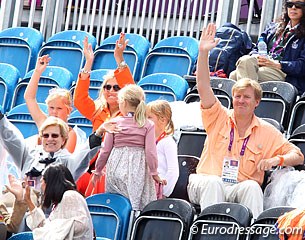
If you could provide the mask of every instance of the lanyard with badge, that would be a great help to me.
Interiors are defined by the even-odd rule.
[[[223,182],[232,183],[234,184],[238,182],[237,180],[238,176],[239,164],[239,160],[231,157],[224,157],[222,169],[222,180]],[[234,138],[234,125],[232,121],[231,123],[230,140],[228,148],[228,151],[231,152],[233,144]],[[244,156],[246,147],[250,136],[249,136],[244,139],[240,153],[240,157],[242,157]]]

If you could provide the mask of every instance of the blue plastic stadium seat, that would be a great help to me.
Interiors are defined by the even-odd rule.
[[[117,194],[107,193],[101,194],[96,194],[86,198],[87,203],[92,219],[95,232],[97,237],[101,237],[103,239],[108,239],[126,240],[129,223],[130,216],[132,208],[129,199],[121,195]]]
[[[11,123],[12,123],[18,128],[25,138],[29,137],[38,133],[38,130],[36,125],[31,116],[27,107],[25,103],[16,106],[7,113],[7,117]],[[42,103],[38,103],[40,108],[43,112],[47,113],[47,105]]]
[[[38,52],[43,42],[43,37],[41,33],[37,30],[32,28],[24,27],[7,28],[0,33],[0,62],[10,64],[15,66],[19,71],[22,78],[27,72],[35,67]]]
[[[48,66],[42,74],[38,84],[38,88],[37,92],[36,97],[37,102],[41,103],[45,103],[45,101],[49,93],[50,89],[59,87],[60,88],[70,89],[73,79],[71,72],[64,68],[60,67],[52,66]],[[19,81],[17,86],[16,86],[12,100],[11,108],[12,108],[20,104],[25,103],[24,97],[24,93],[29,81],[35,71],[33,70],[27,73],[23,79]]]
[[[173,73],[182,76],[191,74],[191,70],[192,70],[196,61],[198,54],[198,40],[191,37],[183,36],[174,36],[162,40],[158,42],[152,50],[147,56],[144,63],[141,76],[142,78],[148,75],[155,73]]]
[[[0,105],[2,105],[2,110],[4,113],[10,109],[11,101],[11,100],[13,96],[14,90],[20,77],[20,74],[17,68],[12,65],[4,63],[0,63]]]
[[[89,137],[92,132],[92,125],[91,121],[84,117],[78,110],[74,110],[70,115],[68,119],[68,121],[69,125],[73,127],[76,125],[82,130],[85,132],[87,137]]]
[[[169,101],[182,101],[186,94],[188,87],[187,81],[183,78],[175,74],[165,73],[156,73],[147,76],[141,79],[138,83],[139,86],[143,88],[146,96],[146,102],[150,102],[159,99],[163,99]]]
[[[96,69],[98,70],[93,70],[90,75],[90,79],[89,94],[90,97],[95,100],[96,99],[99,97],[99,94],[101,86],[104,80],[104,76],[105,76],[112,70],[106,69]],[[73,82],[72,86],[70,89],[71,94],[73,95],[75,90],[76,82]]]
[[[83,65],[84,60],[83,49],[83,41],[86,36],[88,37],[88,42],[92,45],[93,51],[96,46],[96,38],[92,35],[84,31],[72,30],[67,30],[55,34],[51,37],[48,40],[42,47],[39,53],[39,57],[40,56],[48,54],[51,58],[49,65],[52,66],[58,66],[63,67],[69,70],[72,74],[74,79],[77,79],[78,74]]]
[[[129,33],[130,34],[125,34],[125,40],[129,39],[128,44],[124,52],[124,58],[130,69],[136,82],[139,80],[143,63],[151,45],[149,41],[141,35]],[[105,39],[100,47],[96,49],[94,54],[95,56],[93,67],[93,69],[117,69],[117,64],[115,61],[113,54],[116,42],[119,38],[120,34],[116,34]]]
[[[9,240],[33,240],[33,237],[32,232],[23,232],[15,234],[8,239]]]

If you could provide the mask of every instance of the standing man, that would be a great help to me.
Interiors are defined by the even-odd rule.
[[[264,171],[270,169],[274,166],[291,166],[303,163],[304,157],[299,148],[290,143],[284,138],[282,134],[271,125],[263,120],[255,116],[254,111],[259,104],[262,96],[262,90],[259,84],[255,81],[247,78],[237,81],[232,90],[233,100],[233,110],[229,110],[223,107],[214,94],[210,85],[208,61],[209,51],[217,45],[219,39],[215,39],[216,28],[214,24],[209,24],[208,27],[203,29],[199,46],[199,53],[197,65],[197,87],[201,101],[201,107],[203,124],[208,136],[198,165],[196,174],[191,174],[189,178],[188,192],[190,201],[196,204],[200,204],[201,210],[209,205],[224,201],[240,203],[244,204],[252,210],[255,219],[263,209],[263,193],[260,185],[262,184],[264,176]]]

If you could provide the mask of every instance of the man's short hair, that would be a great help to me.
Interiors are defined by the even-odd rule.
[[[262,89],[259,83],[256,81],[249,78],[242,78],[235,83],[232,88],[232,95],[234,95],[234,92],[246,89],[247,87],[251,87],[254,91],[255,99],[260,101],[262,97]]]

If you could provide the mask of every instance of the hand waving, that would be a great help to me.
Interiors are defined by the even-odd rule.
[[[83,39],[83,44],[84,46],[83,51],[86,61],[93,61],[94,57],[94,51],[93,53],[92,45],[88,43],[88,37],[85,37],[84,41]]]
[[[199,44],[199,50],[202,51],[209,51],[215,47],[218,43],[220,39],[219,38],[215,38],[216,31],[216,27],[215,24],[211,23],[209,23],[207,27],[208,28],[203,28]]]
[[[129,40],[125,40],[125,33],[121,33],[119,38],[116,42],[116,44],[114,52],[114,56],[118,65],[120,63],[123,61],[124,61],[123,53],[127,45]]]
[[[41,74],[44,72],[51,59],[49,56],[50,55],[43,55],[42,57],[38,57],[38,59],[36,65],[35,70]]]

